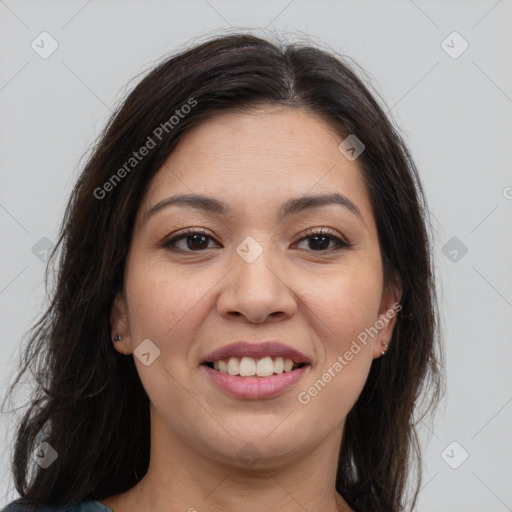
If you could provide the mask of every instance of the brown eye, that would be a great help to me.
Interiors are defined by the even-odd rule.
[[[194,235],[189,235],[183,238],[187,241],[187,247],[192,250],[199,249],[199,250],[207,248],[208,244],[208,237],[202,234],[192,234]]]
[[[314,252],[334,251],[351,247],[351,245],[333,234],[332,232],[322,229],[318,230],[309,230],[306,232],[306,236],[299,241],[308,240],[308,248]],[[332,242],[333,246],[329,247]]]
[[[195,230],[190,230],[163,242],[162,247],[175,252],[198,252],[209,248],[209,242],[214,239],[204,232]],[[181,242],[181,246],[177,245]]]

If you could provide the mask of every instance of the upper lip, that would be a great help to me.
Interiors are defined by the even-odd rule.
[[[244,341],[240,341],[222,347],[214,351],[205,357],[201,364],[215,362],[221,360],[227,360],[231,357],[235,357],[239,358],[246,357],[251,357],[256,359],[260,359],[267,356],[274,357],[281,357],[290,359],[295,363],[311,363],[310,359],[305,355],[299,351],[284,344],[276,341],[268,341],[257,343],[253,343]]]

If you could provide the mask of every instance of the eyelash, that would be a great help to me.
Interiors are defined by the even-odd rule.
[[[329,249],[324,249],[316,251],[312,250],[310,252],[322,253],[335,252],[345,249],[350,249],[353,245],[343,240],[325,228],[315,229],[310,228],[303,233],[298,241],[299,242],[314,236],[327,236],[334,242],[335,246]],[[179,234],[179,235],[165,241],[160,246],[172,252],[190,253],[197,252],[201,252],[208,249],[190,250],[185,250],[175,247],[176,242],[194,235],[203,235],[213,240],[213,238],[204,230],[197,228],[190,228]]]

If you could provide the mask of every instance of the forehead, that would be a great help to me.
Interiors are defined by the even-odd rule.
[[[350,198],[359,208],[365,216],[371,215],[371,207],[361,169],[357,161],[350,161],[337,149],[343,137],[321,118],[304,110],[285,107],[261,107],[245,112],[224,112],[217,114],[188,131],[150,183],[143,205],[143,213],[156,203],[175,193],[186,194],[195,193],[216,197],[233,206],[253,213],[266,211],[271,203],[278,207],[289,198],[306,195],[338,192]]]

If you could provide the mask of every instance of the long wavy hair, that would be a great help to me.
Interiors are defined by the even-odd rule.
[[[354,133],[366,146],[358,159],[373,207],[381,251],[385,285],[399,282],[404,294],[387,355],[373,361],[365,387],[347,416],[339,456],[336,489],[355,510],[396,512],[414,508],[421,482],[421,450],[415,426],[429,411],[433,413],[444,392],[443,356],[432,251],[432,226],[418,173],[402,136],[384,111],[377,92],[347,58],[308,42],[288,43],[262,38],[249,33],[228,33],[182,49],[150,70],[119,105],[94,144],[70,198],[51,263],[55,278],[49,297],[49,306],[27,333],[18,372],[5,397],[11,397],[22,376],[30,369],[35,382],[26,410],[17,420],[11,470],[20,503],[62,505],[86,499],[102,499],[132,488],[148,471],[150,450],[149,399],[138,376],[132,356],[120,355],[112,346],[109,316],[115,294],[123,288],[124,269],[136,213],[149,183],[183,135],[194,126],[220,112],[249,109],[255,106],[282,105],[307,111],[324,119],[343,138]],[[44,440],[58,453],[57,461],[44,470],[30,456]],[[150,146],[148,136],[156,144],[136,163],[130,159],[143,145]]]

